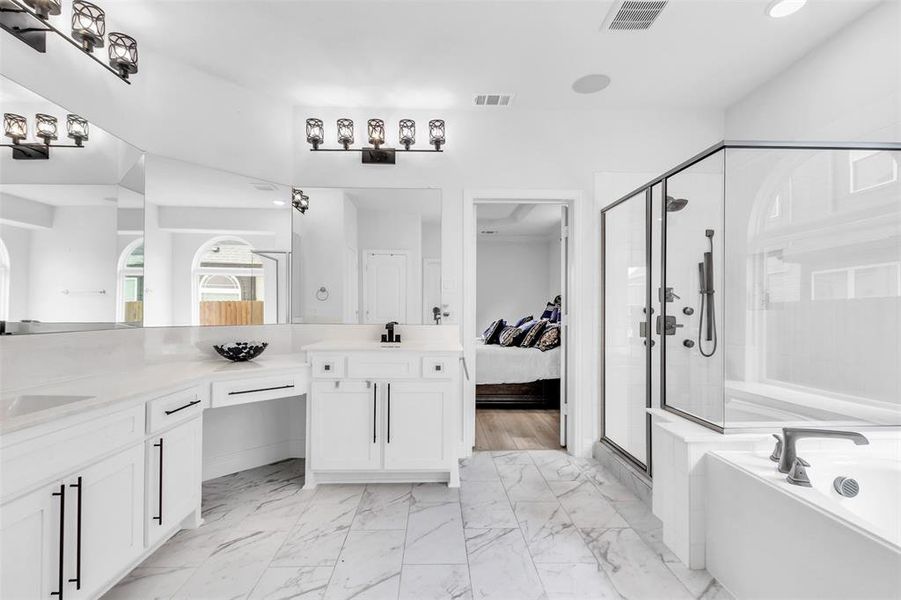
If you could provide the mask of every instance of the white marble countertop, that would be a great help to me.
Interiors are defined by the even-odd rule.
[[[87,411],[116,404],[124,408],[194,385],[211,382],[258,375],[262,376],[309,368],[305,353],[261,356],[252,361],[235,363],[219,358],[202,357],[196,360],[150,364],[137,369],[80,378],[12,391],[0,390],[0,435],[39,425]]]
[[[311,352],[360,351],[373,351],[396,352],[406,351],[417,352],[448,353],[462,354],[463,350],[462,345],[458,342],[432,341],[412,341],[395,344],[386,344],[375,341],[345,340],[334,340],[317,342],[303,347],[304,350]]]

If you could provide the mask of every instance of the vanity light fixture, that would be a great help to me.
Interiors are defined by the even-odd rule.
[[[410,146],[415,143],[415,122],[411,119],[401,119],[399,123],[399,141],[401,145],[403,145],[405,150],[410,150]]]
[[[304,194],[302,190],[298,188],[292,188],[292,206],[302,214],[303,214],[309,209],[309,201],[310,199],[308,195]]]
[[[67,114],[67,127],[68,137],[74,140],[77,146],[82,146],[84,141],[89,140],[89,125],[86,119],[74,114]]]
[[[36,123],[36,136],[42,139],[45,145],[49,145],[54,140],[58,139],[57,130],[57,118],[40,112],[35,115]]]
[[[108,50],[110,66],[118,71],[122,79],[128,80],[129,75],[137,73],[138,69],[138,60],[137,43],[135,39],[125,34],[117,32],[111,32],[108,37],[109,41],[109,48]]]
[[[40,139],[40,142],[27,142],[28,132],[28,125],[25,117],[14,113],[4,113],[3,117],[4,129],[4,135],[12,140],[12,144],[0,144],[0,146],[12,148],[12,158],[18,160],[44,160],[49,158],[51,148],[82,148],[84,141],[88,139],[88,122],[79,116],[73,114],[67,115],[67,126],[68,136],[74,140],[76,144],[53,144],[52,142],[58,139],[58,121],[56,117],[42,113],[35,114],[35,137]]]
[[[311,151],[329,151],[333,152],[352,151],[362,153],[362,164],[396,164],[396,152],[443,152],[442,147],[445,143],[445,121],[440,119],[429,120],[429,143],[434,147],[430,149],[413,148],[416,142],[416,125],[414,119],[401,119],[398,124],[398,140],[402,148],[383,147],[386,142],[385,122],[381,119],[369,119],[367,123],[367,138],[370,146],[359,148],[351,148],[354,141],[354,122],[348,118],[337,119],[337,141],[341,148],[323,148],[325,137],[321,119],[309,117],[306,121],[307,141],[311,146]]]
[[[313,118],[308,118],[306,121],[306,136],[307,142],[313,145],[314,149],[318,149],[318,146],[323,142],[324,134],[323,122],[321,119]]]
[[[374,149],[378,150],[385,141],[385,132],[384,121],[380,119],[370,119],[367,124],[369,141],[372,145]]]
[[[82,49],[86,52],[91,53],[95,47],[100,48],[104,47],[104,38],[106,26],[105,19],[105,12],[95,4],[82,0],[74,0],[72,11],[72,37],[82,43]]]
[[[61,15],[61,0],[0,0],[0,27],[38,52],[46,53],[46,37],[48,33],[55,34],[81,50],[93,60],[129,84],[129,76],[138,72],[138,60],[137,43],[135,39],[122,33],[110,33],[107,37],[109,45],[109,65],[93,54],[93,49],[105,46],[106,14],[100,7],[86,0],[74,0],[72,7],[71,37],[51,23],[51,16]]]
[[[350,145],[354,143],[354,124],[352,120],[348,118],[337,119],[338,144],[339,142],[345,151],[350,149]],[[314,146],[313,150],[318,150],[318,146]]]

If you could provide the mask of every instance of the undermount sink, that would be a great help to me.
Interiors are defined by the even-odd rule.
[[[4,412],[6,417],[14,417],[50,409],[76,402],[93,398],[93,396],[69,395],[21,395],[11,399],[6,406]]]

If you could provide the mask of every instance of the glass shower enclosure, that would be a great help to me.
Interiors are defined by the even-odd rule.
[[[721,142],[602,209],[602,440],[650,475],[651,422],[648,408],[661,408],[722,433],[795,425],[816,426],[901,425],[901,181],[899,175],[901,144],[804,144]]]

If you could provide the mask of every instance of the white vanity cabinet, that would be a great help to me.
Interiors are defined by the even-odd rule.
[[[312,487],[319,483],[401,481],[446,481],[453,486],[458,485],[457,446],[461,404],[459,372],[459,356],[452,352],[423,352],[402,348],[380,348],[364,351],[317,351],[315,347],[309,348],[313,380],[308,408],[308,463],[307,484]]]
[[[196,416],[190,420],[165,431],[153,435],[145,442],[146,468],[145,520],[146,546],[153,546],[167,534],[179,529],[183,521],[197,510],[201,501],[202,467],[202,417]]]
[[[50,598],[50,593],[59,590],[59,542],[61,498],[60,493],[61,483],[53,483],[0,506],[0,569],[0,598],[14,600],[29,600],[39,598]]]

